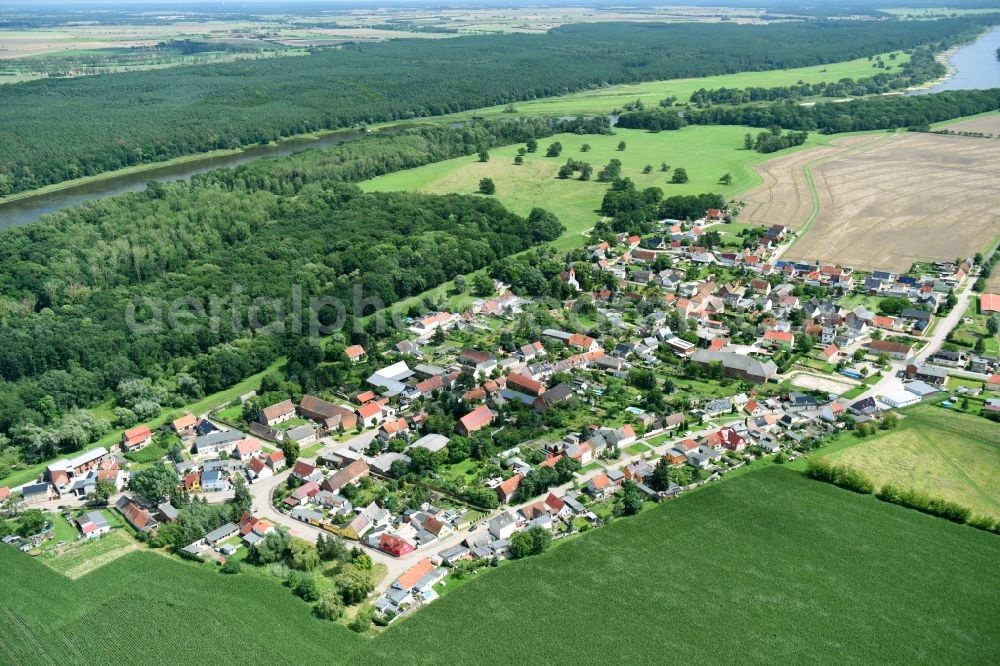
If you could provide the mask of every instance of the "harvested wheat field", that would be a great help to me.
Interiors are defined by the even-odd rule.
[[[858,135],[831,140],[830,145],[797,152],[765,162],[755,167],[764,182],[738,198],[746,204],[738,215],[738,222],[763,225],[780,224],[795,229],[800,228],[811,214],[813,207],[813,201],[806,178],[804,168],[841,154],[852,148],[885,138],[885,136]]]
[[[1000,137],[1000,114],[994,114],[947,125],[941,129],[957,133],[964,132],[969,132],[980,133]]]
[[[907,134],[851,137],[836,143],[840,150],[825,148],[803,152],[766,164],[772,171],[775,186],[755,188],[746,199],[762,203],[766,192],[776,201],[781,197],[794,198],[796,204],[775,204],[746,213],[760,223],[783,224],[792,228],[807,228],[785,254],[787,258],[841,263],[862,269],[880,268],[901,271],[909,269],[914,261],[951,259],[981,251],[1000,231],[1000,142],[991,139],[911,133]],[[812,176],[819,202],[818,213],[814,215],[807,173]]]

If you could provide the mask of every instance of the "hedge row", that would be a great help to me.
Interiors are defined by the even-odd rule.
[[[875,491],[875,484],[863,474],[849,467],[835,465],[824,458],[811,458],[808,462],[807,473],[811,478],[827,482],[858,493],[870,494]]]
[[[836,465],[824,458],[810,458],[808,462],[806,473],[811,478],[829,483],[862,494],[875,494],[877,499],[920,511],[927,514],[943,518],[959,524],[967,524],[981,530],[1000,533],[1000,522],[986,516],[972,516],[971,510],[955,502],[933,497],[913,489],[906,489],[890,484],[885,485],[876,494],[874,483],[862,473],[843,465]]]

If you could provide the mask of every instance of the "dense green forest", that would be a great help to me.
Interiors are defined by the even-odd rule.
[[[364,194],[353,184],[307,185],[292,196],[264,191],[231,191],[213,183],[177,183],[73,207],[27,226],[0,232],[0,377],[0,428],[29,461],[84,445],[102,426],[71,410],[112,397],[144,419],[162,407],[228,387],[284,355],[313,368],[322,352],[294,330],[292,286],[300,286],[304,305],[312,296],[337,298],[349,315],[361,315],[536,244],[558,238],[563,228],[551,214],[536,210],[525,220],[489,198],[456,195],[434,196],[408,193]],[[180,318],[191,330],[170,326],[170,304],[180,303],[182,313],[213,309],[211,297],[222,297],[216,320]],[[271,336],[250,330],[250,305],[258,297],[285,299],[284,310],[271,303],[257,308],[258,325],[288,324]],[[335,307],[318,310],[318,321],[331,324],[340,314]],[[129,326],[128,303],[137,303],[138,332]],[[160,314],[154,308],[145,298],[165,303]],[[308,311],[302,318],[304,334],[310,322]],[[357,298],[378,300],[358,306]]]
[[[701,110],[688,110],[681,117],[677,111],[663,108],[646,109],[622,114],[617,123],[619,127],[657,131],[678,129],[688,124],[700,124],[745,125],[753,127],[776,127],[800,131],[816,130],[829,134],[856,131],[902,128],[925,130],[933,123],[1000,109],[1000,89],[983,90],[957,90],[923,95],[868,98],[841,103],[826,102],[807,107],[791,101],[776,103],[727,107],[720,106]]]
[[[379,44],[349,45],[294,59],[280,58],[60,80],[41,80],[0,89],[0,196],[86,175],[208,150],[248,145],[315,130],[427,116],[566,93],[604,84],[816,65],[929,44],[948,45],[991,22],[988,16],[972,16],[935,21],[816,21],[755,26],[741,25],[612,23],[567,25],[543,35],[517,34],[461,37],[447,40],[396,40]]]

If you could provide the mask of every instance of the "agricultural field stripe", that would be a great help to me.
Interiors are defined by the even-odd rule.
[[[818,192],[816,188],[812,172],[812,166],[827,162],[832,159],[842,157],[861,150],[882,141],[899,135],[892,134],[879,137],[871,141],[867,141],[856,146],[845,148],[833,154],[818,158],[803,165],[802,170],[805,179],[812,199],[812,207],[810,213],[797,231],[794,239],[785,249],[786,253],[806,233],[819,214],[821,206]]]

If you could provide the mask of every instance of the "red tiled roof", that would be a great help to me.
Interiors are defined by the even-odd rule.
[[[440,312],[426,317],[418,322],[425,327],[442,323],[448,320],[452,315],[447,312]]]
[[[595,342],[594,338],[580,334],[572,334],[568,341],[568,345],[582,349],[589,350]]]
[[[382,425],[382,429],[388,434],[394,434],[408,430],[409,426],[404,418],[399,418],[396,420],[387,422]]]
[[[468,402],[472,402],[481,400],[486,397],[486,390],[482,387],[478,387],[467,391],[463,394],[463,401]]]
[[[197,418],[192,414],[188,413],[186,415],[174,420],[172,426],[176,432],[178,431],[193,427],[197,424]]]
[[[344,352],[350,360],[354,360],[366,354],[364,348],[360,345],[353,345],[345,348]]]
[[[425,557],[416,564],[405,572],[397,579],[397,583],[402,589],[407,590],[411,588],[422,578],[427,574],[433,571],[434,567],[429,558]]]
[[[607,476],[603,472],[591,478],[591,481],[594,488],[598,490],[601,490],[607,487],[611,483]]]
[[[236,447],[237,453],[241,456],[261,450],[261,442],[255,438],[246,438],[238,443]]]
[[[357,411],[362,418],[366,419],[381,413],[382,409],[378,403],[370,402],[359,407]]]
[[[560,455],[553,456],[538,464],[538,468],[554,467],[563,457],[561,453]]]
[[[293,402],[290,400],[285,400],[264,408],[262,411],[263,416],[269,421],[289,414],[294,413],[295,408]]]
[[[984,313],[991,312],[1000,312],[1000,295],[988,293],[983,293],[980,297],[980,311]]]
[[[152,435],[150,428],[146,425],[140,425],[124,431],[123,436],[123,440],[126,445],[130,445],[146,439]]]
[[[506,383],[508,389],[534,396],[541,395],[544,391],[544,386],[539,382],[531,378],[520,374],[512,373],[507,376]]]
[[[420,392],[423,395],[427,395],[438,389],[442,388],[444,384],[443,379],[440,375],[436,375],[420,382],[416,386],[416,390]]]
[[[871,340],[869,343],[869,349],[873,351],[880,352],[896,353],[909,354],[911,350],[910,346],[903,343],[899,343],[883,340]]]
[[[518,473],[504,481],[498,486],[497,490],[505,497],[511,497],[516,490],[524,476],[523,474]]]
[[[692,450],[697,448],[697,443],[692,439],[688,438],[678,443],[678,446],[685,450]]]
[[[554,512],[558,513],[565,507],[565,503],[563,499],[558,497],[551,493],[549,493],[544,502],[547,507]]]
[[[719,337],[715,337],[711,342],[709,347],[710,351],[719,351],[727,345],[729,341],[727,339]]]
[[[493,418],[493,414],[489,408],[483,404],[460,419],[460,423],[466,432],[471,432],[480,429],[491,422]]]
[[[794,335],[790,332],[775,330],[777,329],[769,329],[765,332],[764,339],[767,341],[775,341],[789,343],[794,342]]]

